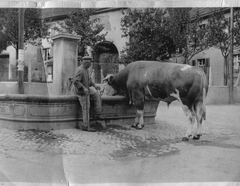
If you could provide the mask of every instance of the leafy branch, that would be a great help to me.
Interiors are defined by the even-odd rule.
[[[79,56],[83,56],[87,54],[87,48],[89,47],[96,51],[97,49],[97,44],[102,41],[105,41],[105,37],[108,33],[103,33],[104,25],[100,23],[100,19],[94,16],[95,10],[96,9],[80,9],[76,11],[69,14],[68,13],[68,18],[65,19],[64,22],[59,22],[57,26],[54,27],[54,31],[55,30],[61,33],[68,33],[77,35],[81,36],[81,40],[79,42],[79,50],[78,52]]]

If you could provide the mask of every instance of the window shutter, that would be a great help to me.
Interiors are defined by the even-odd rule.
[[[196,60],[192,60],[192,66],[196,66]]]
[[[53,56],[53,47],[50,47],[50,58],[54,57]]]
[[[42,56],[41,48],[39,48],[41,47],[37,48],[37,62],[42,62],[43,61]]]
[[[205,61],[206,64],[205,65],[206,67],[210,67],[210,59],[208,58],[206,58],[206,63]]]

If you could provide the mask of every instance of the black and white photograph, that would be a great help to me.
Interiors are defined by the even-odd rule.
[[[127,185],[208,186],[236,186],[240,184],[240,8],[236,1],[198,0],[191,2],[187,0],[111,1],[52,1],[37,0],[33,1],[0,1],[0,185],[13,186],[17,185],[26,186],[37,185],[42,186],[113,185]]]

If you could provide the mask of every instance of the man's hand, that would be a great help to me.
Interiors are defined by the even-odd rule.
[[[89,90],[88,89],[84,87],[83,89],[85,94],[88,95],[89,94]]]
[[[96,90],[101,90],[101,87],[96,85],[94,86]]]

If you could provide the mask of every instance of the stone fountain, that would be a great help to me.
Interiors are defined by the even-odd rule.
[[[77,67],[77,43],[80,37],[68,34],[59,34],[51,38],[54,43],[53,52],[54,56],[52,60],[46,61],[47,73],[47,83],[43,84],[38,84],[33,87],[32,85],[28,85],[25,89],[27,93],[23,94],[0,94],[0,126],[5,127],[10,129],[23,130],[31,129],[42,130],[63,129],[75,127],[76,123],[82,121],[81,109],[77,98],[71,93],[70,84],[70,80],[74,75],[75,70]],[[134,106],[128,104],[124,96],[102,96],[102,114],[105,124],[127,124],[131,125],[134,121],[136,111]],[[148,100],[145,105],[145,116],[144,114],[145,124],[154,123],[158,102]]]

